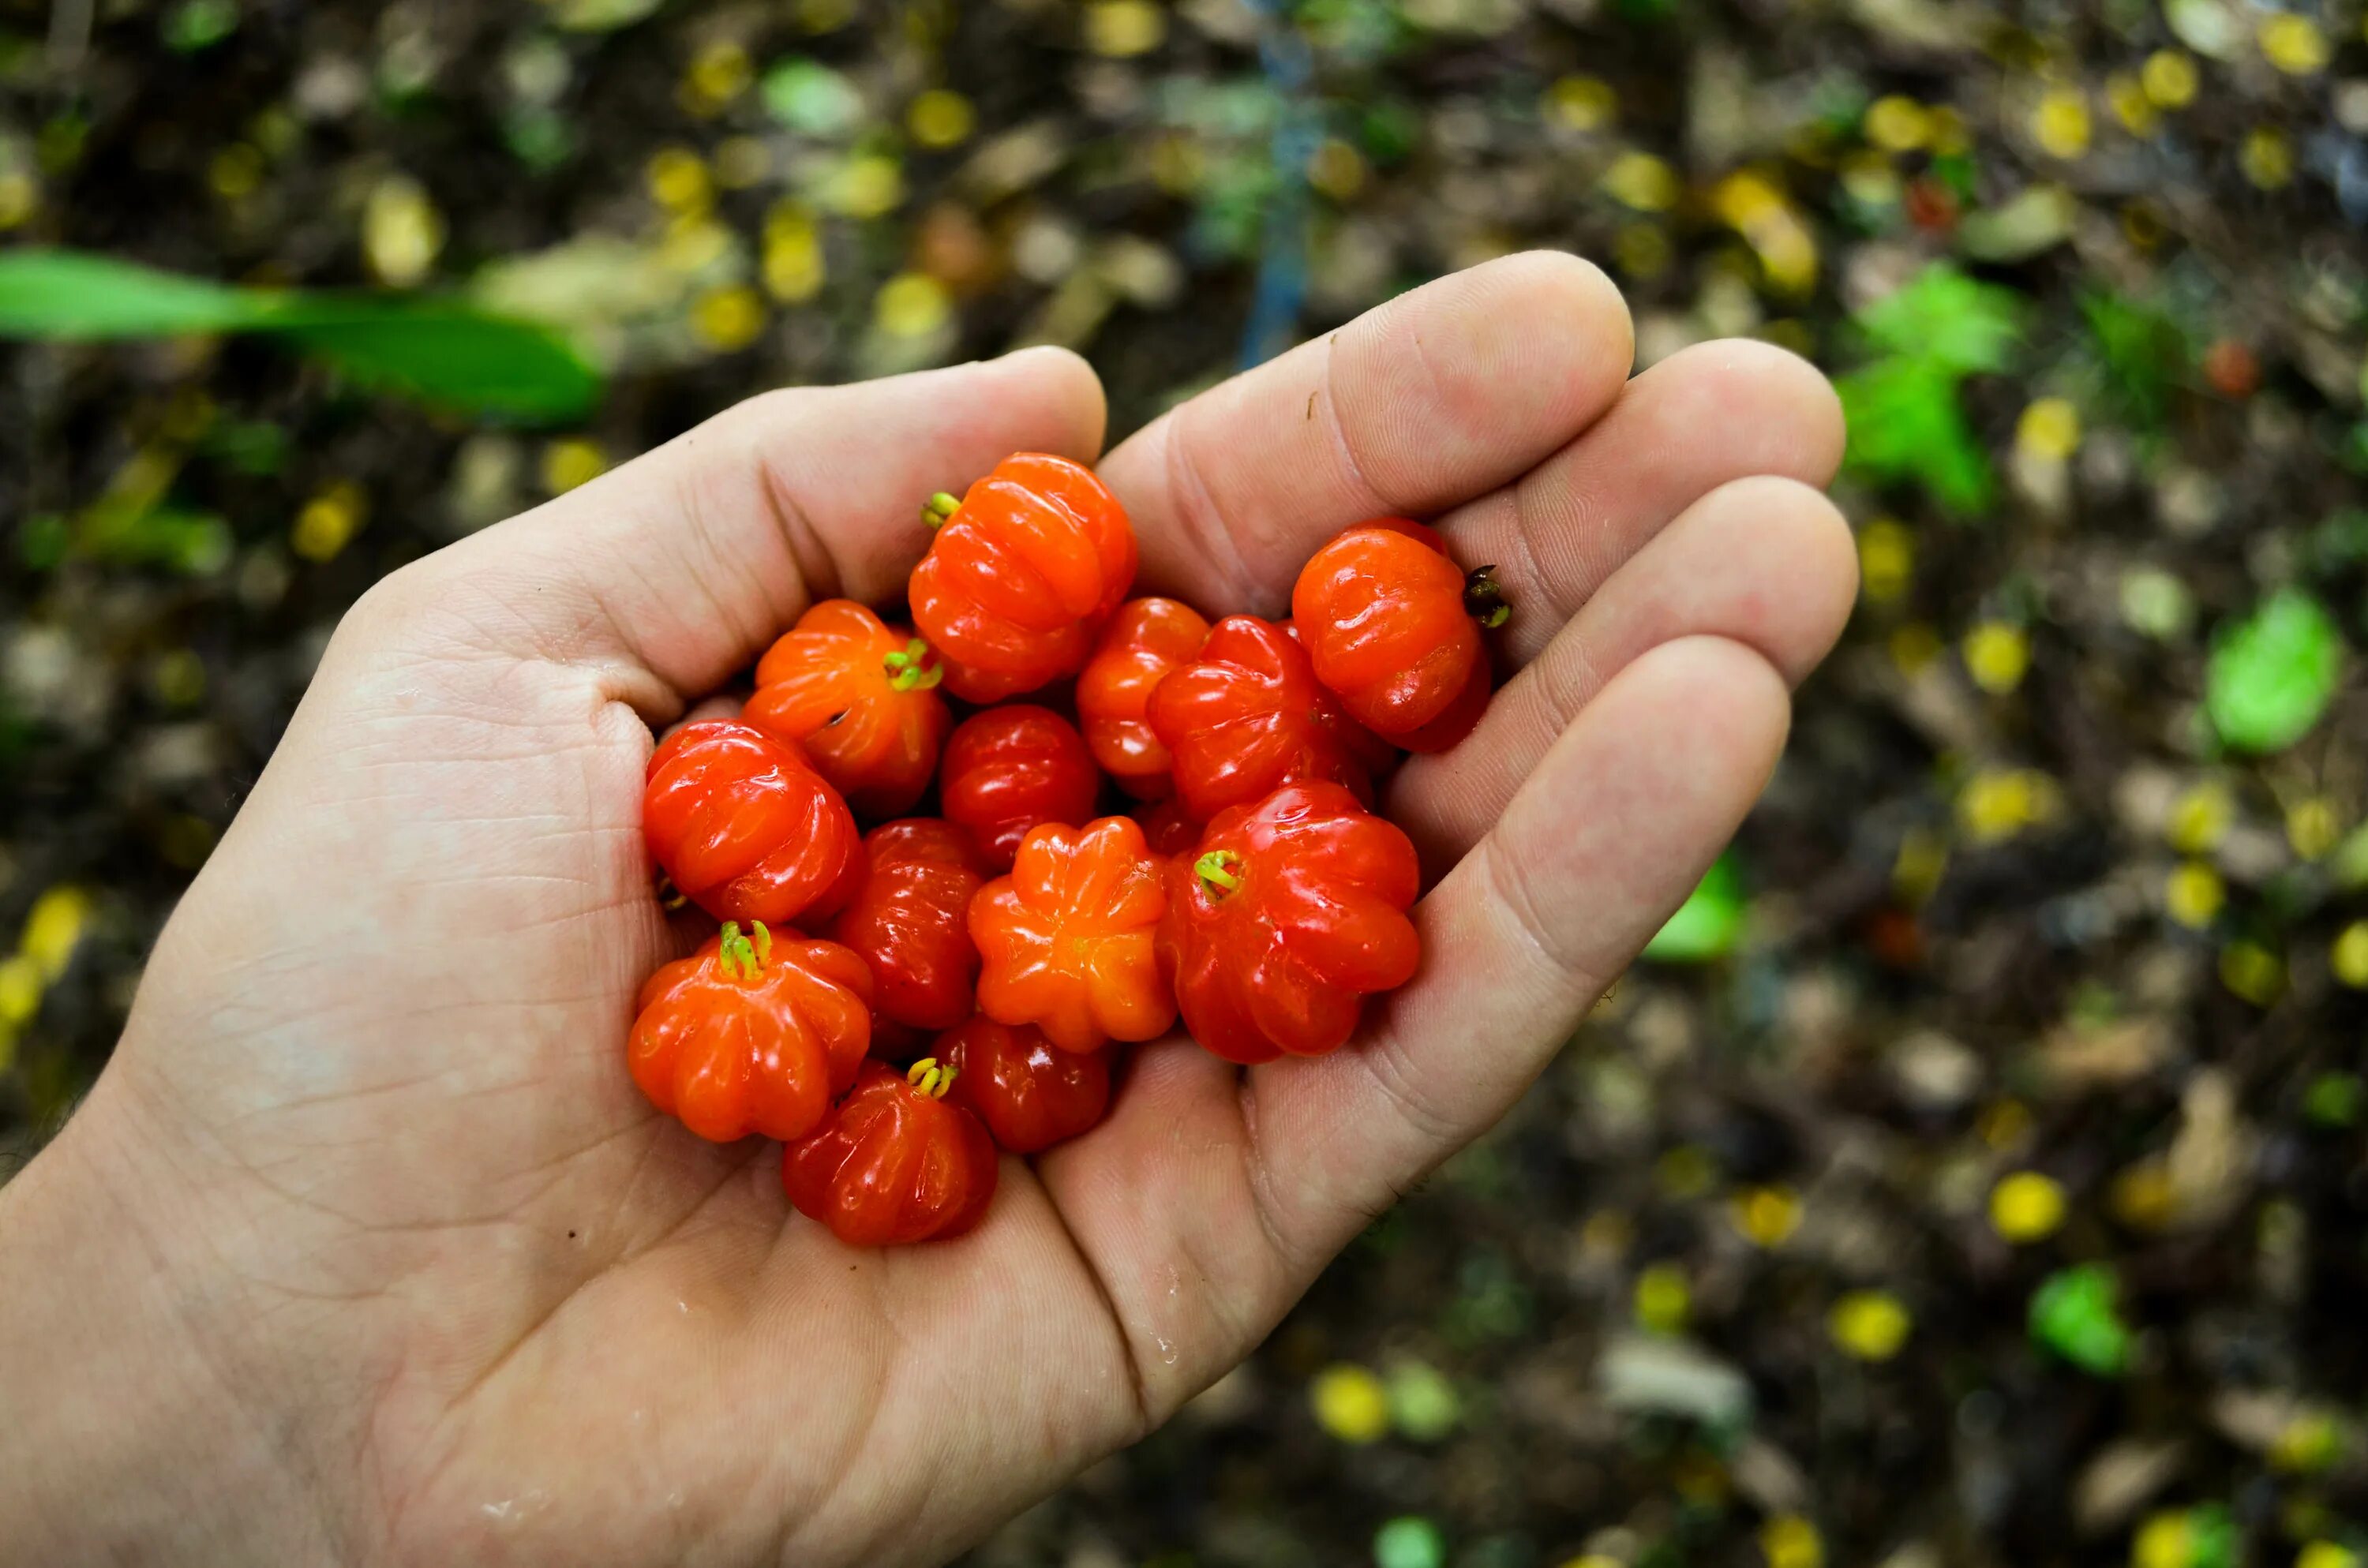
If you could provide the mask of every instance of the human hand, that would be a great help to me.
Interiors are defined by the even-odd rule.
[[[634,990],[678,943],[650,895],[638,806],[651,740],[824,596],[892,599],[926,543],[916,498],[962,483],[1016,449],[1096,457],[1104,413],[1091,371],[1055,350],[847,388],[769,393],[561,500],[395,573],[347,616],[268,769],[160,939],[115,1059],[60,1138],[0,1196],[0,1535],[45,1564],[102,1560],[894,1563],[940,1561],[1099,1456],[1143,1435],[1255,1346],[1348,1239],[1512,1103],[1727,840],[1775,763],[1796,682],[1832,642],[1854,597],[1849,530],[1820,494],[1841,447],[1838,406],[1803,362],[1748,342],[1691,348],[1630,381],[1630,322],[1603,275],[1571,257],[1531,254],[1422,288],[1166,415],[1100,463],[1142,537],[1141,585],[1217,612],[1283,613],[1299,562],[1339,527],[1383,512],[1434,517],[1465,562],[1494,561],[1518,608],[1503,645],[1519,669],[1462,745],[1400,769],[1387,806],[1425,854],[1424,968],[1340,1053],[1239,1071],[1178,1037],[1136,1050],[1107,1123],[1029,1165],[1008,1158],[989,1217],[958,1242],[862,1254],[788,1210],[770,1145],[707,1146],[648,1108],[623,1071]]]

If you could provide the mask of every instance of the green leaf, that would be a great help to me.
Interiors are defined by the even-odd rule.
[[[85,340],[220,333],[251,326],[269,312],[267,296],[103,256],[69,251],[31,248],[0,253],[0,336]]]
[[[2109,1268],[2099,1265],[2084,1265],[2058,1271],[2043,1280],[2030,1301],[2028,1325],[2032,1338],[2075,1365],[2100,1376],[2119,1376],[2127,1367],[2134,1337],[2117,1312],[2118,1281]]]
[[[533,420],[565,420],[585,414],[599,395],[600,378],[562,337],[545,328],[492,314],[466,304],[394,295],[336,294],[238,289],[85,253],[37,249],[0,253],[0,336],[96,340],[244,331],[275,335],[291,342],[366,385],[394,390],[447,408]]]
[[[791,130],[819,137],[836,137],[850,131],[862,119],[865,105],[861,95],[844,75],[815,60],[794,55],[773,65],[761,80],[760,94],[772,117]]]
[[[266,329],[294,341],[366,385],[392,389],[453,410],[494,414],[531,421],[561,421],[579,417],[598,399],[600,378],[560,336],[544,328],[446,303],[316,297],[286,310]]]
[[[73,553],[109,564],[164,567],[192,576],[209,576],[228,563],[235,542],[227,521],[216,514],[169,506],[147,508],[99,506],[82,515],[70,546]]]
[[[2147,304],[2104,291],[2093,291],[2082,298],[2081,311],[2105,368],[2107,380],[2124,414],[2145,427],[2158,428],[2168,417],[2173,390],[2188,373],[2193,361],[2193,347],[2184,328],[2170,315]]]
[[[665,0],[552,0],[550,9],[552,21],[563,29],[582,32],[598,32],[617,30],[646,18],[660,9]]]
[[[1996,484],[1988,452],[1966,422],[1958,399],[1958,376],[1946,367],[1902,357],[1887,358],[1836,380],[1848,426],[1848,463],[1863,477],[1881,483],[1918,482],[1946,509],[1960,517],[1981,516],[1995,503]]]
[[[2341,634],[2326,610],[2307,594],[2290,588],[2277,594],[2251,617],[2217,637],[2206,667],[2205,710],[2219,736],[2233,748],[2258,754],[2275,753],[2297,742],[2317,723],[2332,699],[2340,680],[2345,650]]]
[[[1960,376],[2007,369],[2023,336],[2024,301],[2016,291],[1974,280],[1946,263],[1932,263],[1900,289],[1860,311],[1853,322],[1870,344],[1890,355],[1955,371]]]
[[[1374,1537],[1372,1553],[1375,1568],[1444,1568],[1447,1549],[1440,1532],[1431,1521],[1419,1516],[1401,1516],[1384,1523]]]
[[[165,16],[161,27],[161,36],[166,47],[177,52],[195,52],[230,37],[238,28],[241,17],[233,0],[185,0]]]
[[[1748,912],[1748,903],[1732,854],[1715,861],[1691,895],[1645,947],[1642,956],[1660,961],[1680,963],[1706,962],[1730,952],[1739,939]]]

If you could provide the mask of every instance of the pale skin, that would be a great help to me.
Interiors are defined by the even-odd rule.
[[[1531,254],[1443,278],[1190,402],[1104,456],[1102,394],[1083,361],[1050,349],[887,381],[761,396],[590,485],[394,574],[348,613],[270,766],[161,937],[114,1060],[63,1134],[0,1193],[0,1536],[30,1561],[920,1564],[943,1561],[1102,1455],[1142,1436],[1255,1347],[1342,1244],[1517,1099],[1731,835],[1775,766],[1795,684],[1831,645],[1855,594],[1849,529],[1822,494],[1842,445],[1838,406],[1814,369],[1764,345],[1703,344],[1631,379],[1631,324],[1615,288],[1584,261]],[[1386,803],[1424,851],[1423,968],[1339,1054],[1240,1072],[1178,1037],[1138,1051],[1106,1125],[1030,1164],[1007,1157],[990,1216],[957,1243],[854,1253],[787,1208],[772,1144],[704,1145],[641,1100],[621,1059],[635,987],[680,944],[654,902],[636,819],[652,735],[730,681],[816,598],[892,599],[928,540],[916,506],[1020,449],[1098,461],[1142,537],[1142,591],[1174,592],[1210,612],[1283,613],[1298,564],[1332,531],[1378,513],[1435,518],[1466,564],[1493,561],[1517,608],[1503,644],[1514,672],[1469,741],[1400,771]]]

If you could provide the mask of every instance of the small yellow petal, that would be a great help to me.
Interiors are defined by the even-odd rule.
[[[2041,1240],[2059,1230],[2066,1214],[2066,1198],[2060,1184],[2038,1172],[2021,1171],[2005,1177],[1992,1190],[1989,1204],[1990,1223],[1998,1235],[2010,1243],[2022,1244]]]

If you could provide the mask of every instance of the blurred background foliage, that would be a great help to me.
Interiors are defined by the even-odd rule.
[[[1258,357],[1442,271],[1530,244],[1597,257],[1631,293],[1643,364],[1705,336],[1752,334],[1811,356],[1837,377],[1853,427],[1842,497],[1859,533],[1864,597],[1843,649],[1803,694],[1789,756],[1736,847],[1504,1127],[1374,1227],[1242,1372],[978,1551],[977,1562],[1671,1568],[1698,1563],[2355,1568],[2368,1534],[2368,1174],[2361,1037],[2368,999],[2368,725],[2352,645],[2367,631],[2368,48],[2359,0],[0,0],[0,1137],[21,1157],[98,1070],[157,925],[254,780],[343,607],[392,566],[579,483],[759,387],[864,376],[1053,341],[1092,357],[1122,431]]]

